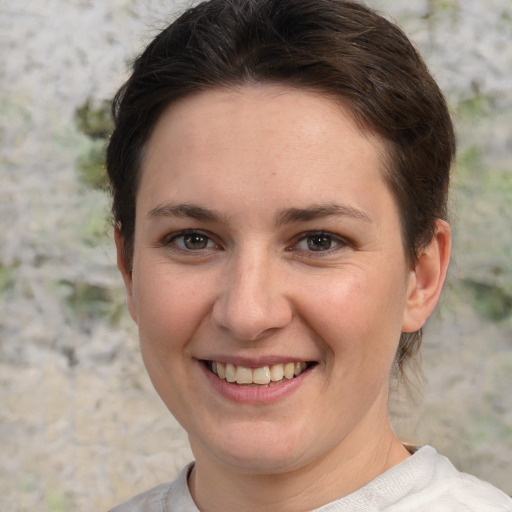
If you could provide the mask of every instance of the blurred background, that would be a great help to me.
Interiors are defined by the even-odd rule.
[[[172,478],[191,457],[185,436],[155,394],[141,365],[136,333],[124,309],[122,284],[116,270],[102,160],[110,129],[108,101],[128,75],[130,61],[185,3],[165,0],[0,0],[0,511],[59,512],[105,510],[137,492]],[[512,495],[512,3],[508,0],[375,0],[366,2],[396,19],[417,45],[448,98],[458,130],[459,154],[454,177],[451,209],[455,246],[449,281],[439,309],[426,327],[422,363],[424,379],[412,377],[408,386],[400,385],[391,405],[397,432],[407,440],[434,445],[460,468],[489,481]]]

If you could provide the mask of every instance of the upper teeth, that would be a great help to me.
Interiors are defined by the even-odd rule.
[[[276,364],[252,369],[247,367],[237,366],[230,363],[226,364],[214,361],[211,364],[212,371],[221,378],[231,383],[235,382],[239,384],[254,384],[265,385],[271,382],[276,382],[280,381],[284,378],[291,379],[304,371],[308,365],[304,362],[291,362],[284,364]]]

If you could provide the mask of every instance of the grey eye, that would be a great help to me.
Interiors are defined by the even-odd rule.
[[[188,251],[198,251],[217,247],[210,237],[201,232],[191,231],[189,232],[182,232],[171,237],[165,244],[171,245],[181,250]]]
[[[295,247],[297,250],[307,252],[325,252],[334,249],[343,244],[342,240],[328,233],[320,232],[316,233],[311,233],[304,236],[299,240]]]
[[[185,249],[192,250],[199,250],[207,248],[209,245],[210,239],[206,236],[199,233],[194,233],[188,234],[182,236],[183,245]]]
[[[312,251],[325,251],[331,249],[333,245],[333,241],[331,237],[322,234],[309,236],[306,239],[308,249]]]

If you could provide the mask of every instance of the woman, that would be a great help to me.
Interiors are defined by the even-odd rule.
[[[211,0],[189,10],[154,39],[134,64],[134,72],[114,101],[116,125],[108,150],[107,165],[113,192],[118,264],[126,285],[128,309],[138,326],[144,364],[162,400],[188,433],[195,460],[171,483],[163,484],[113,509],[117,511],[295,511],[318,510],[512,511],[512,501],[492,486],[459,472],[432,448],[409,449],[394,435],[387,409],[391,373],[401,372],[420,345],[422,325],[434,309],[443,285],[450,256],[450,230],[445,218],[449,173],[455,150],[453,129],[443,96],[405,35],[395,26],[359,3],[331,0]]]

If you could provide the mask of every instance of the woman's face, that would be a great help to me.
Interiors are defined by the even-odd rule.
[[[249,86],[242,89],[206,91],[175,104],[162,116],[147,147],[136,204],[136,224],[132,275],[126,273],[129,309],[139,328],[142,354],[152,382],[168,408],[187,431],[197,460],[230,466],[246,472],[283,472],[314,464],[328,454],[354,452],[387,425],[387,402],[389,375],[406,312],[410,272],[403,254],[397,208],[381,174],[380,141],[362,134],[344,109],[320,94],[274,86]]]

